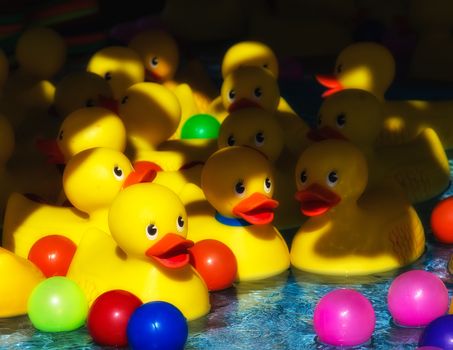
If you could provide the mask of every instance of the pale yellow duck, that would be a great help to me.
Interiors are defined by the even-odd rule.
[[[193,242],[185,239],[187,234],[187,214],[181,201],[175,193],[163,186],[152,183],[146,184],[135,184],[124,189],[115,199],[111,205],[108,218],[110,235],[99,230],[90,230],[86,232],[73,259],[67,276],[77,282],[91,303],[101,294],[111,289],[120,289],[129,291],[145,302],[159,300],[168,302],[176,306],[188,320],[196,319],[208,313],[210,308],[208,290],[203,280],[190,264],[188,248],[192,246]]]
[[[328,97],[321,106],[319,111],[318,130],[310,134],[316,139],[335,138],[346,139],[354,143],[364,153],[368,162],[369,174],[368,187],[375,187],[384,184],[389,185],[393,184],[403,191],[409,200],[413,203],[424,201],[439,195],[448,187],[450,179],[450,171],[447,157],[437,134],[431,129],[427,128],[421,131],[415,138],[404,144],[384,146],[377,146],[377,140],[384,121],[383,108],[382,103],[372,94],[363,90],[353,89],[348,89],[336,93]]]
[[[295,268],[317,274],[349,276],[373,274],[403,267],[413,262],[423,254],[425,241],[423,226],[415,210],[404,197],[384,187],[378,190],[364,193],[367,184],[368,172],[366,159],[361,151],[349,141],[341,140],[326,140],[314,144],[303,152],[296,166],[295,179],[298,190],[296,196],[300,203],[301,213],[309,217],[296,234],[291,245],[291,263]]]
[[[370,92],[384,102],[384,113],[385,119],[379,140],[379,144],[387,145],[405,143],[413,139],[426,128],[431,128],[438,134],[443,146],[447,150],[453,148],[453,125],[450,121],[448,116],[453,115],[453,100],[443,101],[428,101],[412,100],[402,101],[385,99],[384,94],[393,81],[395,74],[395,64],[393,56],[385,46],[372,42],[357,42],[343,49],[336,60],[334,77],[318,76],[318,81],[330,89],[322,96],[326,96],[343,89],[362,89]]]

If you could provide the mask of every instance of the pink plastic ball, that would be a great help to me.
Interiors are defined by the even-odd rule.
[[[320,342],[330,345],[337,346],[355,346],[366,343],[370,339],[375,328],[376,319],[374,310],[370,301],[358,291],[350,289],[340,289],[329,292],[318,303],[315,308],[314,315],[314,328]]]
[[[434,274],[423,270],[413,270],[404,273],[395,278],[389,289],[387,298],[389,311],[393,318],[396,324],[407,327],[421,327],[425,326],[435,319],[445,314],[448,310],[448,301],[449,303],[448,291],[441,279]]]

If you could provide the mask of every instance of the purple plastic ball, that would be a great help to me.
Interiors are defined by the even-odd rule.
[[[375,314],[372,304],[367,298],[357,291],[352,289],[339,289],[330,292],[320,299],[315,308],[314,315],[314,328],[320,342],[330,345],[337,346],[355,346],[366,343],[371,337],[374,330],[376,321]]]
[[[388,291],[388,309],[396,324],[407,327],[420,327],[425,326],[435,319],[445,314],[448,310],[449,297],[448,296],[448,291],[441,279],[434,274],[423,270],[413,270],[404,273],[395,278]]]
[[[422,347],[437,347],[444,350],[453,350],[453,315],[449,314],[440,317],[432,321],[423,331],[420,337],[418,345]]]

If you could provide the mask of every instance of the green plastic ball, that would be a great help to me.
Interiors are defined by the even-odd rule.
[[[83,292],[75,282],[65,277],[57,276],[45,280],[35,287],[28,301],[28,315],[34,327],[40,331],[49,332],[56,332],[71,331],[83,326],[86,320],[88,312],[88,302]]]
[[[220,122],[216,118],[211,115],[207,114],[196,114],[191,117],[186,121],[181,130],[181,139],[214,139],[218,137],[220,126]]]

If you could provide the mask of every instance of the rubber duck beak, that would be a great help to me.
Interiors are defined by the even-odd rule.
[[[155,163],[146,161],[139,161],[133,164],[134,170],[130,173],[126,179],[123,184],[123,189],[131,185],[139,183],[148,182],[152,182],[156,176],[158,171],[160,171],[163,169]]]
[[[323,214],[336,205],[341,201],[341,197],[340,197],[334,192],[327,189],[320,185],[315,183],[310,185],[307,189],[298,191],[296,192],[295,197],[300,203],[300,210],[303,215],[310,216],[315,216]]]
[[[326,126],[316,129],[312,129],[307,132],[307,136],[310,140],[315,141],[322,141],[328,139],[333,139],[348,140],[345,136],[335,129],[331,127],[327,126]]]
[[[149,82],[162,83],[163,81],[162,77],[159,75],[154,71],[145,69],[145,81]]]
[[[47,161],[48,163],[59,164],[64,164],[66,163],[65,158],[58,145],[57,141],[54,139],[38,139],[36,142],[36,146],[38,150],[46,156],[47,156]]]
[[[250,108],[262,108],[261,105],[254,101],[244,98],[241,99],[232,103],[228,108],[228,112],[230,112],[230,113],[241,109]]]
[[[272,222],[274,217],[274,213],[273,210],[278,207],[279,203],[275,200],[270,198],[263,194],[255,192],[255,193],[239,202],[232,210],[233,214],[242,218],[252,225],[257,225],[268,224]]]
[[[108,97],[102,96],[104,95],[99,95],[98,98],[99,102],[99,106],[107,109],[117,114],[119,113],[118,101],[116,99]]]
[[[323,86],[329,89],[322,94],[323,98],[327,97],[331,95],[344,89],[340,82],[337,78],[333,76],[321,75],[316,75],[315,77],[318,82]]]
[[[173,233],[169,233],[146,251],[146,256],[153,259],[166,268],[177,269],[186,266],[189,262],[190,256],[188,250],[195,244],[191,241],[185,239],[179,235]]]

